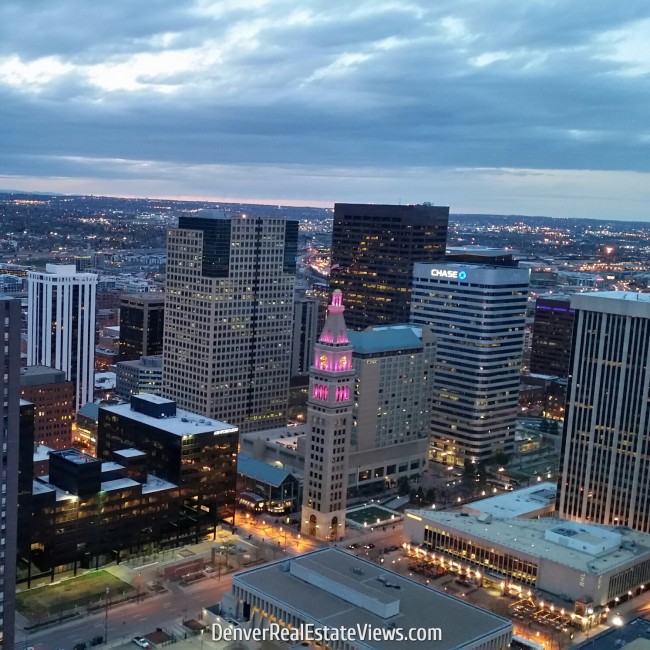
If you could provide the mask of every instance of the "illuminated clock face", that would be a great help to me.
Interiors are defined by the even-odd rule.
[[[339,362],[339,366],[344,369],[345,368],[347,368],[348,362],[348,360],[346,356],[341,356]]]
[[[328,364],[328,359],[326,355],[321,355],[319,359],[320,365],[320,366],[322,369],[326,369]]]

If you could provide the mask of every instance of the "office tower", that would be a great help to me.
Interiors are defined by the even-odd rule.
[[[213,534],[219,521],[228,521],[234,524],[238,432],[237,428],[223,422],[211,420],[178,408],[175,402],[155,395],[143,394],[131,397],[130,404],[100,406],[99,411],[97,457],[104,460],[111,460],[116,452],[134,447],[145,453],[149,472],[178,486],[184,506],[185,520],[179,527],[191,532],[197,540],[207,534]]]
[[[355,390],[349,468],[349,488],[380,491],[385,487],[393,487],[401,477],[416,478],[425,470],[428,453],[431,418],[431,398],[435,361],[436,340],[429,326],[395,325],[370,328],[361,332],[349,331],[355,377]]]
[[[345,533],[346,502],[348,483],[348,462],[352,421],[354,378],[354,369],[352,363],[352,351],[343,314],[342,293],[336,289],[333,294],[324,327],[314,348],[310,378],[308,404],[308,427],[305,456],[303,496],[303,505],[301,513],[301,531],[321,539],[334,541],[343,537]]]
[[[0,502],[0,650],[14,650],[16,564],[17,548],[17,515],[19,472],[19,421],[20,325],[20,301],[0,295],[0,328],[3,344],[0,348],[0,358],[3,369],[3,384],[4,406],[0,435],[2,446],[0,457],[0,491],[2,495]]]
[[[155,356],[144,356],[136,361],[125,361],[116,363],[116,391],[117,395],[125,399],[130,399],[131,395],[146,393],[161,395],[162,389],[162,355]]]
[[[500,452],[511,453],[513,448],[525,330],[525,323],[529,278],[529,270],[481,264],[418,264],[414,266],[413,294],[411,322],[431,326],[438,340],[433,386],[431,456],[434,460],[452,465],[486,461]]]
[[[21,369],[20,374],[20,390],[21,398],[33,404],[35,408],[34,431],[34,441],[54,449],[64,449],[70,447],[72,443],[72,427],[75,411],[75,393],[73,383],[66,380],[64,371],[44,366],[29,366]]]
[[[412,271],[414,262],[434,262],[444,260],[448,226],[449,208],[427,205],[372,205],[335,203],[330,288],[344,291],[346,295],[346,321],[351,329],[362,329],[368,326],[380,324],[405,323],[409,321]]]
[[[600,292],[571,296],[571,308],[576,311],[565,422],[558,508],[560,517],[578,521],[627,526],[650,533],[650,463],[648,456],[650,435],[650,295],[630,292]]]
[[[563,378],[568,377],[574,318],[574,311],[570,306],[570,296],[548,294],[537,297],[535,309],[530,364],[530,372],[535,374],[554,375]]]
[[[291,365],[291,378],[309,374],[312,349],[317,339],[318,331],[318,319],[319,303],[317,299],[301,297],[294,300],[294,308]]]
[[[28,275],[28,352],[27,365],[45,365],[64,371],[67,379],[75,383],[75,410],[93,399],[94,380],[95,326],[95,306],[97,275],[89,273],[77,273],[74,265],[63,265],[47,264],[45,272],[30,271]]]
[[[119,333],[119,350],[118,361],[130,361],[137,360],[144,356],[161,355],[163,347],[163,333],[165,298],[164,293],[142,293],[136,294],[123,295],[120,302]]]
[[[231,423],[243,432],[285,425],[290,368],[294,285],[297,248],[298,222],[277,218],[264,218],[240,216],[228,218],[210,210],[198,214],[179,217],[179,228],[169,230],[163,360],[163,393],[188,410]]]

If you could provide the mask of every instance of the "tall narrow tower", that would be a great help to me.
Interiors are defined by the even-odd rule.
[[[77,273],[75,265],[47,264],[45,272],[28,272],[28,353],[27,364],[49,366],[65,372],[66,378],[75,384],[75,410],[93,399],[94,389],[95,319],[97,276],[91,273]]]
[[[342,293],[337,289],[333,294],[324,326],[318,341],[314,347],[313,364],[310,370],[310,379],[308,405],[308,420],[309,428],[306,448],[301,526],[302,532],[324,540],[336,540],[342,538],[345,532],[346,497],[348,484],[348,462],[352,421],[354,369],[352,363],[352,351],[343,314]]]

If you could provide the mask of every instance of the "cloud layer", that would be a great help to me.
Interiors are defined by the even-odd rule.
[[[85,0],[3,0],[0,13],[0,187],[137,195],[220,197],[327,204],[336,200],[389,202],[430,200],[451,205],[453,211],[515,212],[645,219],[650,183],[650,86],[650,11],[643,2],[594,3],[589,0],[495,0],[486,4],[468,0],[375,0],[355,3],[319,0],[301,4],[286,0],[159,0],[92,2]]]

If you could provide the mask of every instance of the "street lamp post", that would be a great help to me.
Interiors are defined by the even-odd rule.
[[[203,650],[204,635],[205,629],[202,629],[200,633],[201,643],[201,650]]]
[[[104,644],[107,644],[108,640],[107,638],[108,624],[108,614],[109,592],[109,587],[106,587],[105,592],[105,610],[104,633]]]

